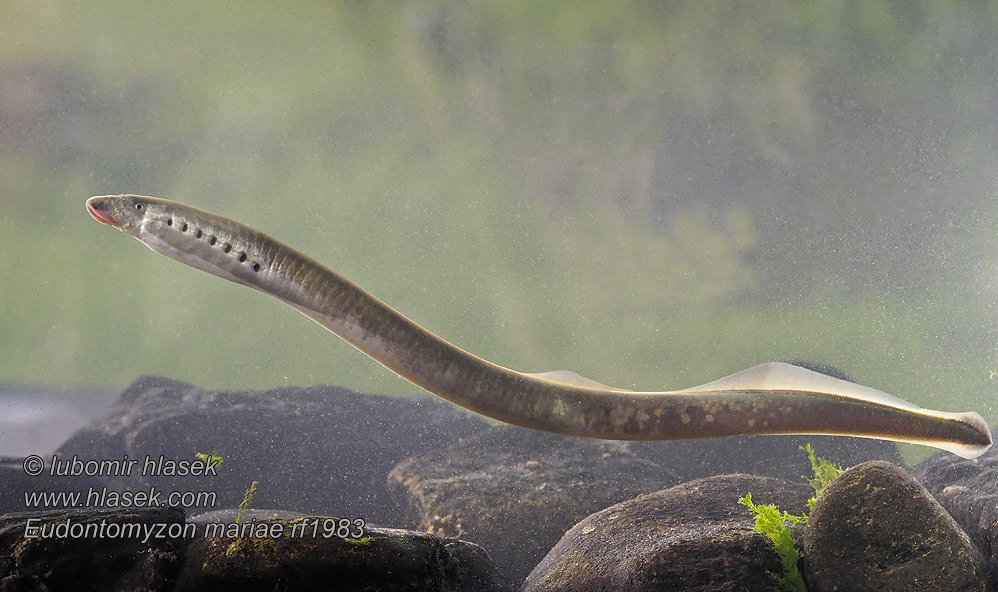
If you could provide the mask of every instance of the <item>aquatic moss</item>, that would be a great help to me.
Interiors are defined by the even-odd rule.
[[[807,523],[807,515],[795,515],[780,510],[770,504],[753,504],[750,493],[737,500],[748,508],[755,517],[755,530],[767,536],[773,543],[776,551],[783,565],[783,572],[778,574],[770,572],[779,592],[806,592],[806,588],[797,566],[797,562],[803,556],[796,545],[790,528],[794,525]]]
[[[779,592],[806,592],[806,587],[796,565],[803,554],[797,547],[791,530],[793,526],[808,523],[808,514],[795,515],[778,509],[775,505],[763,504],[759,505],[753,504],[750,492],[737,501],[746,506],[755,517],[755,530],[767,536],[773,542],[775,549],[783,564],[783,573],[779,574],[770,573]],[[808,512],[813,510],[814,505],[827,486],[844,472],[840,465],[816,455],[811,444],[808,443],[801,447],[808,455],[813,475],[808,481],[815,493],[807,502]]]
[[[257,481],[253,481],[250,487],[246,491],[243,499],[239,506],[235,519],[236,523],[240,523],[241,517],[243,515],[244,511],[248,509],[251,503],[257,487],[258,483]]]
[[[841,466],[829,460],[816,456],[810,443],[808,443],[799,448],[807,452],[812,469],[813,477],[807,480],[816,493],[807,502],[808,511],[812,510],[817,499],[828,485],[842,474],[843,470]]]
[[[278,546],[277,540],[269,537],[239,537],[229,541],[228,543],[215,543],[224,545],[222,553],[223,556],[229,558],[240,556],[253,556],[260,558],[267,556],[272,556],[281,552]],[[204,566],[207,566],[210,562],[210,555],[205,561]]]
[[[221,467],[224,461],[224,457],[220,454],[212,453],[203,453],[199,452],[195,453],[195,457],[209,464],[213,464],[217,467]]]

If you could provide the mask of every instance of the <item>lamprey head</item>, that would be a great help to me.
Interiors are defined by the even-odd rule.
[[[132,230],[139,227],[145,214],[146,203],[137,196],[127,195],[92,196],[86,203],[86,209],[93,218],[99,222],[116,227],[123,231],[134,234]]]
[[[226,218],[170,200],[138,195],[125,194],[90,197],[86,203],[87,212],[97,221],[114,227],[128,234],[156,252],[191,266],[235,282],[261,289],[265,288],[261,282],[270,270],[271,257],[261,249],[263,234]],[[278,242],[268,238],[270,245]]]
[[[188,232],[198,239],[208,239],[222,231],[209,234],[211,224],[220,222],[227,230],[231,222],[223,218],[171,200],[140,195],[125,194],[90,197],[86,202],[86,210],[97,221],[114,227],[132,236],[151,247],[160,241],[175,242]]]

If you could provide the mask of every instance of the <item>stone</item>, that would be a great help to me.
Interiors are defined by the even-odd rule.
[[[112,592],[165,591],[172,590],[173,582],[183,560],[183,540],[170,534],[180,534],[185,524],[183,512],[177,509],[141,509],[137,510],[61,510],[0,514],[0,591],[97,590]]]
[[[691,480],[720,473],[746,473],[798,481],[812,474],[807,454],[799,448],[812,441],[819,455],[840,463],[874,459],[902,462],[893,443],[867,439],[820,436],[765,436],[655,442],[612,442],[561,436],[513,426],[503,426],[457,441],[446,448],[418,453],[395,467],[389,477],[389,486],[399,499],[407,518],[403,526],[476,542],[493,552],[500,569],[516,578],[524,578],[569,528],[586,516],[615,503]]]
[[[407,509],[408,525],[441,536],[449,536],[478,543],[492,552],[501,571],[520,582],[571,526],[591,513],[644,492],[655,491],[676,481],[676,477],[656,463],[636,456],[620,443],[570,437],[509,426],[494,429],[441,450],[427,452],[400,463],[389,475],[389,485]]]
[[[257,526],[271,529],[280,524],[281,536],[242,537],[203,537],[194,541],[188,549],[188,559],[177,583],[176,592],[204,592],[238,590],[246,592],[281,590],[285,592],[308,591],[375,590],[382,592],[504,592],[510,588],[503,586],[493,564],[483,549],[468,542],[439,538],[426,533],[391,529],[369,528],[337,534],[338,519],[325,517],[302,517],[294,519],[258,522]]]
[[[754,517],[737,500],[749,492],[757,504],[774,504],[783,510],[800,514],[812,490],[806,484],[749,475],[725,475],[695,480],[617,504],[589,516],[570,529],[526,579],[522,592],[628,591],[685,592],[740,592],[746,590],[771,590],[773,585],[771,574],[783,569],[770,540],[754,530]]]
[[[130,475],[104,475],[103,484],[111,492],[157,488],[165,493],[194,491],[215,495],[187,506],[190,513],[240,505],[251,482],[258,481],[253,506],[364,519],[369,524],[396,525],[398,510],[383,484],[390,469],[409,455],[449,443],[487,428],[486,422],[430,397],[393,397],[366,395],[335,387],[282,388],[259,392],[209,391],[164,378],[147,377],[137,380],[118,398],[105,417],[69,439],[58,451],[59,458],[104,459],[131,459],[140,461]],[[142,475],[147,459],[153,463],[194,460],[196,453],[221,454],[224,459],[215,476],[169,475]]]
[[[993,574],[998,574],[998,448],[992,448],[983,455],[975,459],[965,459],[946,453],[936,455],[912,468],[913,474],[953,517],[968,534],[977,547],[984,553]],[[992,438],[998,437],[998,429],[992,432]]]
[[[926,592],[985,591],[987,587],[987,566],[980,552],[945,509],[910,475],[896,466],[883,462],[868,462],[850,468],[824,490],[812,511],[804,538],[804,575],[810,592],[855,591]]]
[[[124,511],[86,509],[0,514],[0,590],[17,592],[59,590],[142,591],[281,590],[285,592],[324,590],[379,590],[383,592],[509,592],[487,553],[472,543],[436,537],[426,533],[369,527],[329,516],[257,519],[283,512],[247,510],[238,524],[230,515],[204,516],[197,522],[186,522],[180,508]]]

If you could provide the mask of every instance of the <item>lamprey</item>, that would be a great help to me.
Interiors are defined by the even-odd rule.
[[[568,435],[615,440],[668,440],[744,435],[815,434],[868,437],[933,446],[972,459],[991,447],[990,431],[980,414],[929,411],[880,391],[779,362],[761,364],[705,385],[675,391],[638,392],[610,387],[566,371],[531,374],[508,369],[471,354],[433,334],[335,272],[301,252],[261,232],[232,220],[175,201],[134,195],[92,196],[85,207],[97,221],[116,227],[161,254],[211,274],[254,288],[285,302],[393,372],[424,389],[469,410],[515,425]]]

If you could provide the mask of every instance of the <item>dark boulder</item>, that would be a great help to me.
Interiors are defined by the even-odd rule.
[[[811,472],[807,454],[800,449],[804,443],[813,442],[818,455],[842,463],[856,460],[883,459],[901,463],[893,443],[857,438],[810,436],[767,436],[655,442],[611,442],[561,436],[505,425],[456,442],[446,448],[419,453],[396,466],[389,477],[389,487],[398,495],[408,520],[402,526],[473,541],[490,550],[503,572],[522,579],[570,527],[586,516],[615,503],[701,477],[724,473],[745,473],[800,481]]]
[[[238,538],[206,536],[194,541],[188,549],[188,559],[180,576],[176,591],[202,592],[238,590],[246,592],[280,590],[285,592],[308,591],[375,590],[382,592],[500,592],[504,590],[494,566],[484,550],[473,544],[412,531],[372,528],[354,530],[353,526],[338,534],[338,519],[323,517],[302,517],[294,519],[252,523],[254,527],[268,530],[263,535]],[[273,537],[278,526],[281,532]]]
[[[501,570],[517,581],[521,581],[571,526],[591,513],[644,492],[655,491],[677,480],[674,476],[654,462],[635,456],[624,444],[563,436],[508,426],[494,429],[441,450],[427,452],[400,463],[389,475],[389,485],[401,499],[411,527],[443,536],[451,536],[481,544],[493,554]]]
[[[998,577],[998,448],[992,448],[977,459],[963,459],[951,454],[938,454],[914,467],[912,471],[916,477],[963,528],[988,560],[993,577]],[[998,438],[998,429],[991,434]],[[998,589],[998,580],[994,585]]]
[[[740,592],[746,590],[770,590],[773,585],[771,574],[783,569],[770,540],[754,530],[754,518],[737,500],[749,492],[756,503],[774,504],[784,510],[796,513],[803,511],[811,490],[806,484],[746,475],[723,475],[693,481],[617,504],[587,517],[570,529],[525,581],[523,592],[629,591],[684,592]]]
[[[811,592],[853,591],[932,592],[984,592],[987,588],[987,567],[980,553],[967,535],[943,508],[913,477],[894,465],[882,462],[869,462],[850,468],[824,490],[811,513],[805,537],[805,578]]]
[[[178,381],[148,377],[131,384],[103,418],[69,439],[60,449],[59,458],[122,459],[124,455],[139,462],[130,475],[105,475],[102,480],[111,492],[155,487],[165,492],[208,492],[216,497],[189,508],[191,513],[240,504],[251,482],[259,481],[253,504],[258,507],[271,507],[307,513],[333,514],[366,519],[367,523],[393,525],[397,511],[384,486],[386,474],[401,460],[414,453],[441,446],[486,428],[485,422],[431,397],[393,397],[366,395],[335,387],[280,388],[262,392],[206,391]],[[214,475],[142,475],[148,458],[153,464],[194,460],[196,453],[222,454],[224,461]]]
[[[140,510],[63,510],[15,513],[0,515],[0,590],[32,591],[67,590],[113,592],[170,591],[183,559],[184,514],[178,509],[145,509]]]
[[[237,524],[229,512],[187,523],[180,508],[147,510],[67,510],[0,515],[0,591],[78,590],[83,591],[142,591],[281,590],[285,592],[323,590],[379,590],[383,592],[506,592],[498,573],[485,551],[474,544],[410,531],[373,528],[331,517],[303,517],[261,520],[247,517],[274,513],[251,510],[242,516],[247,519]]]

